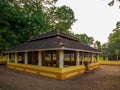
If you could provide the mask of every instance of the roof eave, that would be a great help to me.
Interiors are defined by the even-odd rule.
[[[14,50],[8,51],[3,52],[6,53],[10,53],[19,52],[23,52],[36,51],[41,51],[54,50],[66,50],[79,51],[86,52],[95,53],[99,53],[100,54],[102,52],[96,51],[85,50],[79,49],[69,48],[62,46],[64,47],[58,48],[53,48],[41,49],[28,50],[21,50],[17,51],[19,50],[16,50],[12,51]]]

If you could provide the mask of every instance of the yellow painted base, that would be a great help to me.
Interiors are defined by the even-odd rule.
[[[120,65],[120,61],[100,61],[98,62],[102,65]]]
[[[7,64],[7,61],[0,61],[0,65],[3,64]]]
[[[67,67],[62,69],[61,68],[49,67],[41,66],[24,64],[14,63],[8,62],[7,64],[8,68],[14,69],[18,70],[32,73],[37,74],[39,75],[48,77],[53,78],[60,80],[64,80],[77,75],[84,73],[85,69],[84,65],[76,66]]]
[[[0,65],[3,64],[7,64],[7,56],[0,56]]]
[[[92,63],[91,65],[90,63],[88,69],[91,70],[97,69],[100,65],[99,63]]]

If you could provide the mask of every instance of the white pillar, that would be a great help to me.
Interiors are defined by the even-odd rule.
[[[42,66],[42,52],[40,51],[38,51],[38,65],[41,66]]]
[[[8,55],[8,62],[10,62],[9,52]]]
[[[63,68],[64,66],[64,51],[63,50],[59,50],[59,68]]]
[[[91,55],[91,63],[93,63],[93,52]]]
[[[84,63],[84,52],[82,52],[82,66]]]
[[[90,56],[90,53],[88,53],[88,60],[89,58],[88,62],[88,66],[90,63],[90,58],[91,60]]]
[[[97,62],[99,62],[99,54],[97,54]]]
[[[77,51],[76,54],[76,65],[79,66],[79,51]]]
[[[25,62],[23,63],[28,64],[28,52],[25,52]]]
[[[17,56],[17,52],[15,52],[15,63],[19,62],[18,61]]]

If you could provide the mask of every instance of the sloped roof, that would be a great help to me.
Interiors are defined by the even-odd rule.
[[[34,41],[43,39],[57,36],[61,36],[65,38],[73,40],[78,41],[79,39],[72,36],[68,34],[64,33],[59,30],[51,30],[50,32],[36,36],[37,37],[32,38],[29,40],[27,41]]]
[[[91,52],[95,52],[99,53],[100,51],[91,47],[88,46],[81,43],[80,43],[79,39],[76,38],[68,34],[64,33],[59,30],[53,30],[44,34],[39,35],[33,38],[32,38],[26,42],[22,44],[16,46],[12,48],[11,48],[5,52],[15,52],[30,51],[45,50],[61,49],[73,50],[84,51]]]

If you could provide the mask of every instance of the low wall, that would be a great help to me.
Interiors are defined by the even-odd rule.
[[[32,73],[37,74],[39,75],[48,77],[53,78],[60,80],[64,80],[77,75],[84,73],[85,69],[84,65],[76,66],[66,67],[62,69],[61,68],[51,67],[40,66],[34,65],[30,65],[26,64],[28,65],[23,64],[15,63],[8,62],[7,65],[7,67],[13,69],[23,71]]]
[[[7,64],[7,61],[1,60],[0,61],[0,65],[3,64]]]
[[[101,65],[98,63],[91,63],[90,65],[89,63],[88,70],[92,70],[96,69]]]
[[[102,65],[120,65],[120,61],[100,61],[98,62]]]
[[[1,57],[3,56],[0,56],[0,64],[6,64],[7,62],[7,57],[5,56]]]

